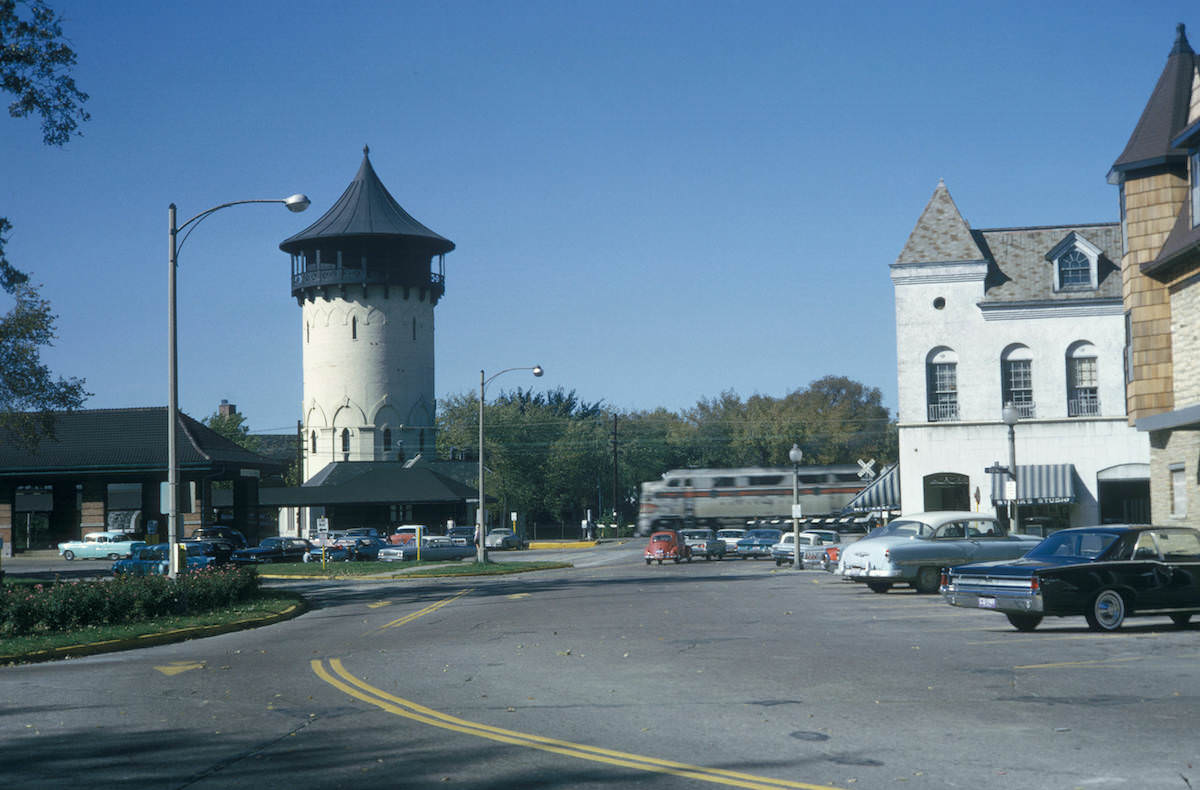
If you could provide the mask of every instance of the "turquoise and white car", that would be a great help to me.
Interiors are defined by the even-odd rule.
[[[133,551],[146,545],[145,541],[135,540],[126,532],[106,532],[87,533],[82,540],[65,542],[58,544],[59,553],[65,560],[84,559],[108,559],[115,560],[130,557]]]

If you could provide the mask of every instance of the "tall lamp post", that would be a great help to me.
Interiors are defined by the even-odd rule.
[[[176,225],[176,206],[173,202],[169,206],[168,334],[169,354],[169,394],[167,435],[168,441],[168,517],[169,577],[176,578],[179,568],[177,553],[179,514],[179,465],[175,434],[178,417],[178,386],[177,303],[176,279],[178,254],[189,235],[201,221],[217,211],[232,206],[253,203],[282,203],[292,212],[303,212],[311,203],[304,194],[295,194],[284,199],[250,199],[224,203],[197,214],[180,225]]]
[[[798,472],[803,455],[802,451],[795,442],[789,452],[789,458],[793,465],[793,510],[792,514],[793,528],[793,569],[800,570],[802,566],[799,537],[799,516],[797,512],[799,505]]]
[[[1009,459],[1008,473],[1013,481],[1012,522],[1011,531],[1019,532],[1019,490],[1018,473],[1015,456],[1015,426],[1020,418],[1020,413],[1017,407],[1010,401],[1002,408],[1002,420],[1008,427]]]
[[[514,367],[502,370],[485,379],[485,370],[480,370],[479,414],[478,418],[479,432],[478,477],[477,538],[477,562],[483,564],[487,562],[486,550],[484,474],[484,403],[486,385],[499,376],[511,371],[522,370],[530,370],[535,377],[541,377],[545,371],[539,364],[531,367]]]

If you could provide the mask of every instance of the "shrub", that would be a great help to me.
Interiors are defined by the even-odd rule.
[[[182,574],[175,580],[160,576],[120,576],[101,581],[71,582],[58,581],[48,585],[7,585],[0,587],[0,637],[19,636],[135,622],[160,616],[196,614],[230,606],[253,597],[259,589],[259,581],[254,568],[203,569]]]

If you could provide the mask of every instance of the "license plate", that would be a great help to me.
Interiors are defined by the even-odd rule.
[[[978,598],[978,607],[980,608],[995,609],[997,603],[995,598],[985,597]]]

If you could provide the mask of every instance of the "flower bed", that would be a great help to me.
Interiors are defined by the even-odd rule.
[[[0,637],[40,634],[98,626],[130,623],[158,616],[195,614],[229,606],[248,599],[258,593],[259,581],[254,568],[225,568],[200,570],[181,574],[175,581],[162,576],[119,576],[109,580],[28,585],[11,585],[0,587]]]

